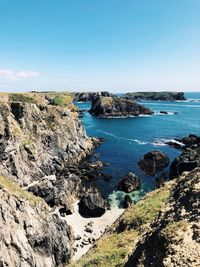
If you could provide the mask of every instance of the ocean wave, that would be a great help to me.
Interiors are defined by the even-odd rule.
[[[161,113],[160,111],[156,112],[158,111],[154,112],[154,115],[166,116],[169,115],[169,116],[173,115],[177,115],[176,111],[167,111],[167,114]]]
[[[111,133],[105,131],[99,130],[97,130],[97,131],[109,136],[110,136],[118,140],[122,140],[126,141],[133,142],[137,143],[141,145],[145,145],[149,143],[148,142],[140,140],[128,138],[119,137]]]
[[[154,140],[151,144],[155,146],[167,146],[169,142],[170,143],[176,144],[182,147],[184,147],[184,143],[181,142],[177,140],[172,138],[171,139],[167,139],[163,138],[162,139],[158,139]]]
[[[141,114],[137,116],[132,115],[122,116],[106,116],[105,118],[108,119],[123,119],[130,118],[145,117],[152,117],[152,115]],[[102,117],[103,118],[104,120],[104,117]],[[101,118],[100,116],[99,118]]]

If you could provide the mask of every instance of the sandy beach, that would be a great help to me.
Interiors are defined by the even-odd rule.
[[[107,227],[111,225],[124,211],[124,209],[119,208],[116,206],[112,207],[111,210],[107,210],[101,217],[93,218],[85,218],[80,215],[78,211],[78,203],[77,201],[74,205],[74,213],[70,215],[69,214],[66,218],[67,223],[73,228],[75,237],[80,237],[75,242],[74,247],[76,250],[74,255],[72,259],[74,261],[78,260],[80,257],[88,251],[90,247],[92,247],[94,243],[94,239],[98,239],[103,233]],[[87,233],[86,228],[92,229],[92,232],[88,232]],[[92,240],[93,242],[89,243],[88,239]],[[85,245],[82,244],[85,243]]]

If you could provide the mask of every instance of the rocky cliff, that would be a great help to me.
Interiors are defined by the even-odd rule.
[[[172,266],[187,267],[200,266],[200,173],[200,169],[198,168],[190,172],[184,173],[176,179],[168,182],[161,188],[148,193],[142,200],[128,208],[124,213],[107,231],[107,232],[82,259],[72,265],[73,267],[90,266],[103,266],[145,267],[149,266],[158,267],[168,267]]]
[[[95,139],[88,138],[81,123],[77,117],[77,113],[73,112],[66,108],[44,105],[38,105],[30,103],[14,102],[8,103],[1,103],[0,108],[0,172],[1,174],[14,180],[24,186],[47,175],[54,174],[69,164],[79,162],[89,154],[90,154],[94,147]]]
[[[162,101],[182,101],[186,100],[185,96],[183,92],[172,92],[162,91],[160,92],[139,92],[129,93],[125,94],[125,98],[136,100],[145,100]]]
[[[5,267],[44,267],[65,266],[70,260],[72,252],[72,247],[73,237],[71,228],[67,225],[66,221],[62,220],[58,215],[52,213],[44,201],[20,188],[17,184],[1,176],[0,179],[0,266]]]
[[[93,115],[103,118],[113,117],[128,116],[129,116],[150,115],[154,113],[149,109],[141,105],[140,105],[133,101],[128,99],[117,97],[97,97],[92,101],[92,106],[89,112]]]
[[[0,104],[0,223],[0,266],[15,267],[22,267],[64,266],[69,262],[73,252],[73,245],[74,237],[71,229],[66,222],[66,214],[73,212],[72,208],[72,204],[75,200],[83,195],[87,190],[96,192],[94,188],[84,187],[84,179],[96,174],[95,168],[83,160],[90,154],[99,143],[97,139],[87,137],[86,133],[75,109],[71,103],[69,106],[65,104],[55,106],[37,103],[33,103],[32,97],[30,102],[20,94],[20,102],[7,99]]]

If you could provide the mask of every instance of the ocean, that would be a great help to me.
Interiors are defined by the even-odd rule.
[[[161,115],[157,114],[150,116],[144,116],[128,118],[121,118],[99,119],[86,112],[82,118],[87,134],[90,136],[100,137],[104,139],[103,144],[94,152],[98,155],[98,159],[108,164],[103,171],[108,174],[112,174],[112,178],[109,182],[102,179],[94,179],[93,183],[97,185],[104,197],[108,199],[113,206],[118,205],[124,197],[125,193],[117,191],[117,183],[129,172],[134,172],[141,180],[142,186],[140,191],[135,191],[129,194],[136,202],[139,198],[155,188],[154,181],[155,177],[146,176],[137,164],[138,160],[142,158],[144,154],[152,150],[159,150],[167,153],[170,159],[170,163],[182,152],[164,144],[164,140],[173,139],[177,137],[183,137],[192,133],[200,136],[200,93],[185,93],[185,97],[189,100],[182,102],[140,101],[141,104],[152,109],[153,111],[158,112],[162,110],[172,112],[168,115]],[[81,109],[90,109],[91,103],[87,102],[85,103],[75,103]],[[90,160],[97,160],[94,156]],[[179,114],[172,115],[175,111]]]

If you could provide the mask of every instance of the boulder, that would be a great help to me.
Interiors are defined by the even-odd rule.
[[[90,217],[99,217],[103,215],[105,213],[106,209],[106,201],[97,193],[87,193],[80,199],[79,206],[79,212],[81,216],[89,218]]]
[[[125,209],[131,206],[132,204],[132,200],[130,196],[129,195],[125,195],[122,205],[124,209]]]
[[[135,102],[131,100],[119,97],[96,97],[92,102],[92,106],[90,110],[88,111],[93,115],[102,118],[128,116],[150,115],[154,112],[143,106],[138,104]]]
[[[151,151],[144,155],[144,158],[138,162],[138,164],[143,171],[147,174],[151,176],[153,176],[159,171],[165,168],[169,165],[169,159],[167,155],[167,154],[157,150],[153,151]]]
[[[134,174],[131,172],[129,173],[119,182],[118,186],[118,190],[123,191],[127,193],[132,192],[132,191],[140,189],[141,183],[140,184],[140,179]]]

